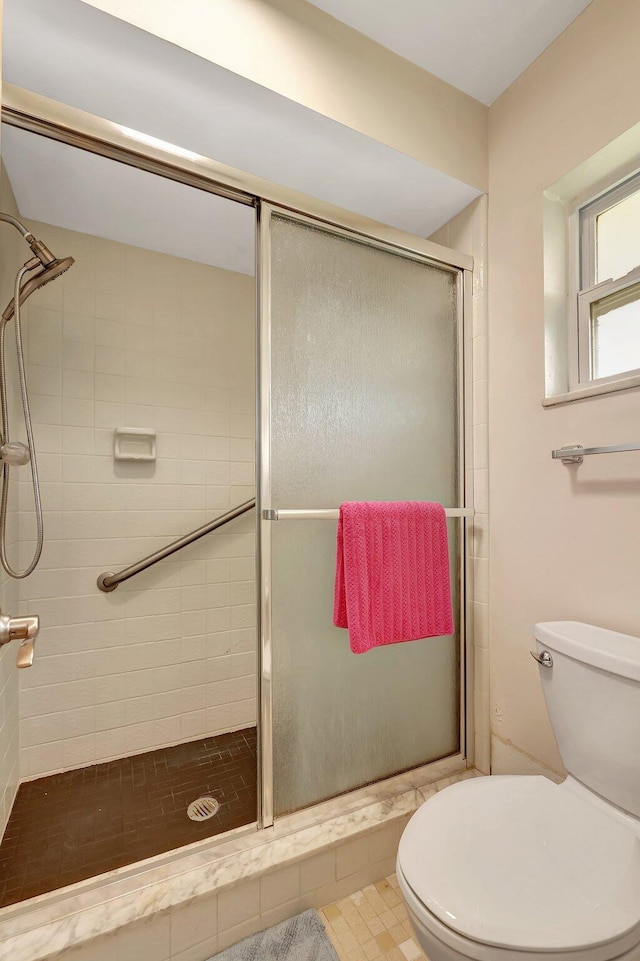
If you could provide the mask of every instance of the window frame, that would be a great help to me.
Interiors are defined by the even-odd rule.
[[[586,387],[610,384],[633,377],[640,376],[640,367],[633,368],[600,378],[593,377],[592,332],[591,310],[593,305],[602,301],[622,295],[631,288],[640,284],[640,263],[626,274],[596,283],[597,231],[597,216],[636,193],[640,193],[640,171],[600,193],[594,198],[579,205],[576,210],[577,247],[578,261],[574,274],[577,289],[574,301],[576,313],[577,382],[572,389],[581,389]],[[636,299],[640,300],[640,286]]]

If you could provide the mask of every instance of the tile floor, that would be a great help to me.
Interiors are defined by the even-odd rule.
[[[425,957],[413,936],[405,908],[398,890],[396,875],[391,876],[325,907],[319,912],[332,942],[341,961],[425,961]]]
[[[0,906],[8,905],[255,821],[257,806],[256,728],[236,731],[29,781],[20,786],[0,849]],[[200,823],[189,820],[186,809],[189,803],[202,795],[214,796],[220,803],[218,815]]]

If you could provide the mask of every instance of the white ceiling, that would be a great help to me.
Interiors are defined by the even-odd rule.
[[[190,187],[13,127],[4,126],[2,133],[2,155],[21,215],[25,218],[243,273],[254,274],[255,212],[253,208]]]
[[[422,237],[427,237],[480,194],[478,190],[248,80],[77,0],[4,0],[3,79],[194,152]],[[48,175],[50,191],[57,192],[60,177],[69,203],[83,209],[76,214],[95,233],[106,237],[108,205],[97,196],[120,174],[112,173],[94,192],[83,190],[92,156],[78,151],[72,163],[79,191],[76,196],[69,166],[58,164]],[[132,220],[140,217],[136,197],[122,200],[118,223],[133,234],[142,227]],[[20,208],[29,185],[15,167],[10,173]],[[28,215],[44,221],[33,197]],[[186,207],[175,219],[188,217]],[[211,229],[221,222],[212,217]]]
[[[391,0],[310,0],[312,4],[489,106],[589,4],[592,0]]]

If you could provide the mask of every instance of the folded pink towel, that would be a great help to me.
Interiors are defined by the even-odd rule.
[[[356,502],[341,504],[337,535],[337,555],[334,602],[334,626],[348,628],[351,651],[362,654],[376,646],[454,633],[450,585],[448,543],[445,510],[440,504],[425,502]]]

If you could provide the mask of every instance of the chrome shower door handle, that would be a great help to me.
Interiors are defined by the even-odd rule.
[[[552,656],[548,651],[544,651],[539,654],[535,651],[531,650],[530,654],[539,665],[550,669],[553,665],[553,660]]]
[[[34,658],[34,648],[40,627],[39,617],[35,615],[20,617],[11,617],[0,614],[0,646],[9,643],[13,640],[20,640],[17,655],[16,662],[17,668],[26,668],[32,666]]]

